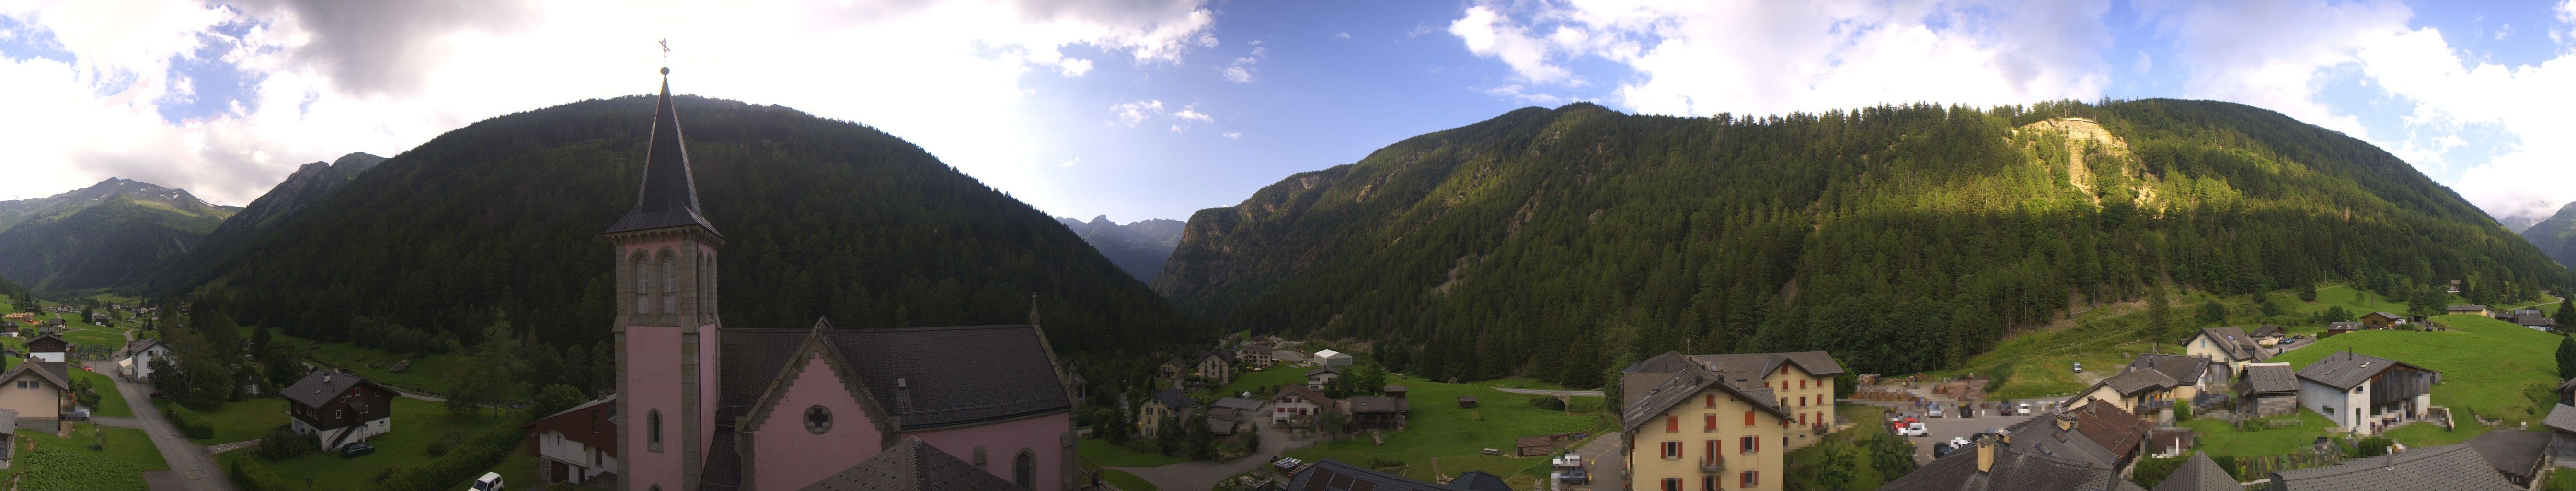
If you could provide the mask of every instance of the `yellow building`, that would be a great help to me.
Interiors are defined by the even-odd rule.
[[[1621,383],[1628,402],[1623,409],[1624,457],[1633,489],[1679,491],[1783,489],[1785,453],[1814,444],[1822,434],[1833,429],[1833,377],[1844,372],[1825,352],[1687,356],[1669,352],[1626,368]]]

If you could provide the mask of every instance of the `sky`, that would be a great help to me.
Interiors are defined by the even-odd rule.
[[[2576,192],[2576,0],[2411,2],[2298,0],[1762,1],[1515,0],[1511,1],[910,0],[833,2],[564,0],[356,0],[102,1],[0,0],[0,149],[0,199],[40,198],[116,176],[187,189],[216,204],[246,205],[300,165],[358,151],[393,157],[439,134],[482,119],[586,99],[651,93],[667,65],[675,92],[796,108],[819,116],[867,124],[911,141],[981,181],[1056,216],[1184,219],[1201,208],[1231,205],[1290,174],[1349,163],[1406,137],[1474,123],[1517,108],[1587,101],[1634,113],[1686,116],[1773,114],[1913,102],[1991,104],[2162,97],[2234,101],[2269,109],[2379,145],[2498,217],[2547,216]]]

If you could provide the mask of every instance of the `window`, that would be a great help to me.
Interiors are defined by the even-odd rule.
[[[657,444],[662,441],[662,419],[657,410],[652,410],[648,412],[647,423],[648,443]]]
[[[1679,459],[1682,451],[1681,443],[1677,441],[1668,441],[1661,444],[1662,458],[1667,459]]]
[[[1808,406],[1808,401],[1807,396],[1799,396],[1798,401],[1798,406]]]
[[[1799,389],[1808,389],[1808,381],[1803,379],[1799,380]]]
[[[1715,476],[1702,476],[1702,491],[1720,491],[1717,487]]]
[[[661,314],[674,314],[676,310],[676,296],[674,262],[672,253],[668,248],[661,252],[659,260],[659,276],[662,305]]]
[[[1740,454],[1752,454],[1759,452],[1759,437],[1754,437],[1749,436],[1740,438]]]
[[[1705,441],[1705,453],[1703,456],[1703,462],[1712,463],[1718,461],[1721,451],[1720,441],[1716,439],[1710,439]]]
[[[1668,416],[1666,428],[1667,432],[1678,432],[1678,416]]]
[[[805,410],[803,421],[806,429],[810,432],[816,434],[824,434],[830,430],[832,423],[832,416],[829,409],[819,405],[813,405]]]
[[[1801,426],[1807,424],[1807,414],[1798,414],[1798,422]]]
[[[633,290],[635,297],[634,314],[647,314],[649,298],[647,294],[651,283],[651,275],[646,255],[639,250],[630,256],[629,262],[633,265],[633,275],[635,282]]]
[[[1716,414],[1706,414],[1704,417],[1704,431],[1715,431],[1717,424]]]
[[[1753,411],[1746,411],[1744,414],[1744,425],[1749,427],[1756,425],[1756,413]]]
[[[1754,471],[1745,471],[1740,474],[1739,487],[1753,487],[1758,485],[1759,481],[1758,476],[1758,472]]]
[[[1681,478],[1673,477],[1662,478],[1662,491],[1683,491]]]
[[[1716,398],[1714,393],[1704,395],[1705,398],[1704,407],[1713,408],[1716,406]]]
[[[1022,449],[1014,459],[1013,469],[1014,483],[1024,488],[1034,488],[1036,465],[1033,452],[1027,449]]]

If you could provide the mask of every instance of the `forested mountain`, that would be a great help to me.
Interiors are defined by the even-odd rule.
[[[2520,232],[2523,237],[2552,258],[2562,264],[2576,264],[2576,241],[2570,238],[2576,236],[2576,203],[2569,203],[2552,216],[2536,223]]]
[[[2220,102],[2145,100],[2106,104],[2056,103],[1989,110],[1921,105],[1764,117],[1681,118],[1622,114],[1591,104],[1517,110],[1481,123],[1407,139],[1346,165],[1290,176],[1234,206],[1199,211],[1155,285],[1182,306],[1226,327],[1375,341],[1374,356],[1394,369],[1434,377],[1487,378],[1522,374],[1590,386],[1624,353],[1828,350],[1859,372],[1904,373],[1953,365],[2012,332],[2060,319],[2070,308],[2142,298],[2163,277],[2182,287],[2237,294],[2338,280],[2385,285],[2467,279],[2471,298],[2497,302],[2572,283],[2570,273],[2401,160],[2358,140],[2253,107]]]
[[[150,285],[165,287],[185,280],[179,276],[197,271],[197,265],[218,260],[238,250],[254,231],[273,226],[284,219],[321,202],[323,198],[360,174],[384,161],[384,157],[359,152],[345,155],[331,162],[313,162],[304,165],[207,234],[185,256],[170,262],[167,267],[149,279]]]
[[[1185,226],[1182,221],[1167,219],[1150,219],[1119,225],[1102,215],[1086,222],[1067,217],[1056,217],[1058,221],[1073,231],[1123,270],[1140,281],[1150,281],[1157,275],[1175,247]]]
[[[404,332],[471,343],[501,315],[535,342],[568,353],[605,350],[612,316],[612,244],[599,234],[634,204],[655,100],[641,96],[585,101],[493,118],[445,134],[369,169],[304,210],[250,232],[237,252],[176,272],[167,296],[193,291],[245,323],[276,327],[300,336],[331,340]],[[1044,214],[966,176],[909,143],[860,124],[822,119],[790,109],[680,96],[677,103],[705,212],[725,234],[719,266],[725,326],[808,328],[820,315],[845,328],[1026,323],[1034,301],[1057,350],[1106,352],[1212,337],[1205,325],[1182,314]]]
[[[200,202],[183,191],[141,198],[119,192],[87,206],[34,216],[0,233],[0,275],[23,280],[28,287],[41,291],[61,291],[111,287],[135,282],[179,257],[232,213]],[[183,206],[173,206],[166,201],[179,201]]]
[[[239,211],[240,207],[210,205],[182,189],[167,188],[150,183],[118,178],[110,178],[89,187],[41,198],[5,201],[0,201],[0,231],[26,221],[42,218],[59,218],[99,204],[121,194],[143,201],[156,203],[189,213],[223,218]]]

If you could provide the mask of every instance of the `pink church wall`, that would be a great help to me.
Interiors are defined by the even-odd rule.
[[[1034,454],[1036,465],[1032,491],[1061,491],[1063,487],[1063,466],[1065,457],[1061,443],[1062,436],[1073,428],[1070,414],[1054,414],[994,424],[912,433],[908,433],[959,459],[972,463],[974,447],[981,445],[986,448],[988,457],[982,469],[1007,481],[1013,478],[1012,462],[1021,449],[1028,449]]]
[[[678,381],[682,379],[678,355],[681,347],[679,328],[656,326],[626,326],[625,336],[628,392],[621,396],[621,412],[627,418],[627,453],[620,456],[624,468],[621,477],[627,489],[641,491],[656,485],[666,491],[681,489],[681,456],[679,444],[680,394]],[[661,453],[649,451],[648,411],[660,410],[664,440]]]
[[[754,457],[758,462],[753,484],[761,490],[795,490],[803,488],[880,453],[881,435],[860,405],[820,356],[809,356],[803,369],[776,405],[754,438]],[[817,435],[805,429],[802,419],[806,408],[816,405],[827,407],[833,416],[833,424],[825,434]]]

